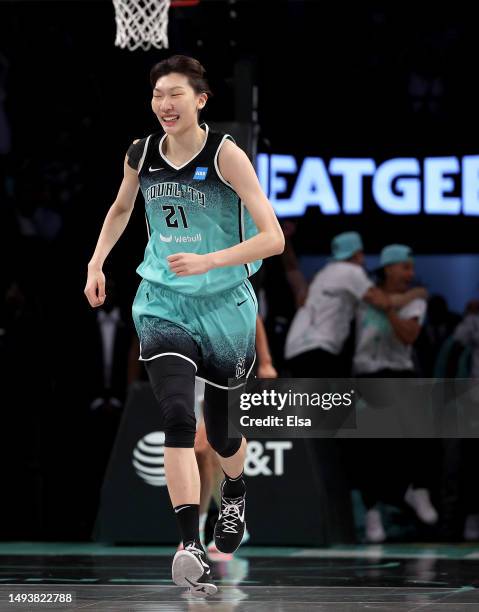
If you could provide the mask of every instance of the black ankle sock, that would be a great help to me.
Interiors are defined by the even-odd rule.
[[[243,478],[245,472],[242,472],[239,476],[235,478],[230,478],[224,471],[225,479],[225,483],[223,489],[223,493],[225,497],[232,498],[240,497],[244,495],[246,490],[245,482]]]
[[[182,504],[174,508],[175,513],[178,523],[181,536],[184,546],[189,542],[194,541],[198,544],[200,544],[199,528],[199,504]]]

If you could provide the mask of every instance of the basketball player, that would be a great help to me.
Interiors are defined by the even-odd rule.
[[[248,278],[260,267],[262,259],[283,252],[284,237],[271,205],[262,191],[250,161],[229,135],[215,132],[197,121],[210,93],[204,69],[197,60],[184,56],[174,56],[155,65],[151,70],[152,108],[161,126],[159,131],[132,143],[125,158],[123,179],[117,197],[107,214],[93,255],[88,265],[88,276],[85,293],[92,307],[99,307],[105,301],[105,279],[102,269],[105,259],[126,228],[139,187],[145,199],[148,238],[144,259],[137,270],[142,279],[133,303],[133,318],[140,342],[140,360],[144,361],[159,407],[165,432],[165,469],[169,495],[177,517],[184,550],[178,551],[173,560],[172,573],[175,584],[189,587],[193,595],[203,597],[217,592],[199,536],[200,479],[194,452],[195,431],[194,400],[195,376],[206,381],[204,416],[208,440],[217,455],[225,476],[222,486],[221,510],[215,529],[215,544],[222,552],[233,552],[240,544],[245,527],[245,483],[242,475],[247,441],[242,436],[228,438],[228,393],[238,393],[252,369],[255,358],[255,324],[258,305]],[[234,385],[228,385],[228,379],[236,379]]]

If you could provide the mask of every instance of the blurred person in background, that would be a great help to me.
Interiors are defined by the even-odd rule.
[[[358,478],[359,486],[366,509],[366,540],[373,543],[384,541],[386,537],[378,504],[390,495],[394,501],[403,499],[411,507],[422,522],[433,525],[439,517],[431,502],[428,489],[431,473],[431,462],[430,443],[435,441],[377,439],[372,440],[361,440],[355,458],[359,469]],[[398,378],[408,378],[416,375],[413,357],[413,346],[419,335],[426,311],[426,300],[422,297],[417,297],[398,310],[390,302],[382,311],[363,303],[358,310],[356,325],[356,344],[353,366],[355,375],[363,377]],[[378,272],[378,287],[389,297],[395,294],[407,294],[415,274],[412,251],[407,245],[393,244],[383,248],[380,257],[380,268]]]
[[[356,232],[344,232],[333,238],[331,245],[332,258],[315,276],[310,285],[306,300],[296,313],[286,339],[285,354],[291,374],[295,377],[315,378],[344,377],[350,375],[350,364],[341,354],[350,331],[359,303],[364,302],[378,309],[397,308],[409,302],[425,292],[419,288],[396,295],[387,296],[381,288],[376,288],[364,269],[364,250],[361,236]]]
[[[344,378],[350,376],[353,348],[351,333],[357,309],[360,304],[370,304],[373,310],[379,312],[390,307],[399,308],[421,295],[425,295],[424,289],[418,288],[401,293],[387,294],[380,288],[376,288],[364,269],[364,249],[361,237],[357,232],[344,232],[334,237],[331,243],[332,258],[315,276],[309,288],[306,301],[296,314],[287,336],[286,347],[287,363],[292,376],[296,378]],[[354,454],[356,441],[344,439],[328,441],[316,439],[308,442],[315,460],[325,477],[333,470],[345,481],[341,497],[344,510],[350,513],[350,490],[347,484],[347,476],[355,462]],[[334,426],[342,427],[338,421]],[[341,504],[338,498],[335,503]]]

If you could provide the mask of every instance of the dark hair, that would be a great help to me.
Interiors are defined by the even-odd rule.
[[[209,96],[213,95],[211,91],[205,75],[206,71],[199,61],[191,57],[180,55],[175,55],[154,65],[150,72],[150,83],[153,90],[158,79],[173,72],[181,74],[186,76],[190,85],[197,94],[205,93]]]

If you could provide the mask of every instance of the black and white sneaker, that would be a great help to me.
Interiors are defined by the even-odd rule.
[[[224,489],[225,481],[223,481],[221,489],[221,509],[214,531],[214,539],[216,547],[220,552],[227,553],[233,553],[240,546],[245,530],[246,525],[245,520],[245,495],[235,498],[228,498],[224,496]]]
[[[205,553],[199,544],[195,542],[191,542],[186,545],[184,549],[177,552],[174,557],[172,567],[172,578],[174,583],[179,586],[188,587],[192,595],[199,597],[206,597],[210,595],[214,595],[218,590],[212,580],[211,570],[207,562]]]

